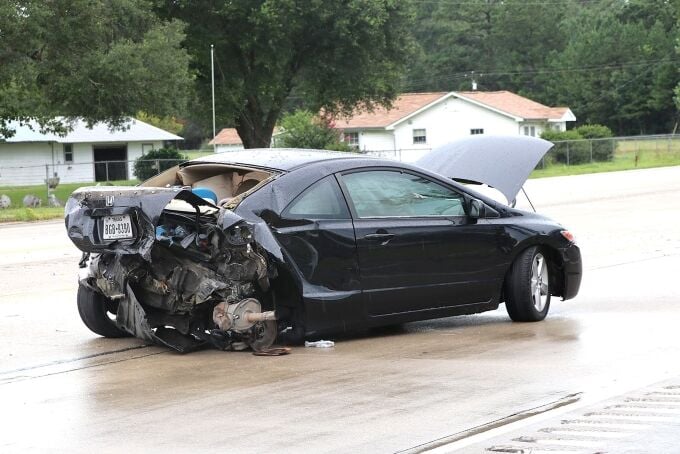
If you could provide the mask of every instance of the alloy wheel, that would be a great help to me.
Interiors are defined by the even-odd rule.
[[[543,311],[549,299],[549,288],[548,284],[549,280],[548,273],[548,268],[544,257],[541,253],[537,253],[533,258],[531,280],[531,296],[534,307],[539,312]]]

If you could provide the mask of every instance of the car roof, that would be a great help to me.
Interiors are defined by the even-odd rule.
[[[217,153],[192,160],[185,164],[198,163],[211,163],[230,164],[248,166],[283,171],[288,171],[322,161],[355,159],[360,158],[367,159],[366,155],[355,153],[334,151],[303,149],[279,148],[262,148],[258,149],[249,149]]]

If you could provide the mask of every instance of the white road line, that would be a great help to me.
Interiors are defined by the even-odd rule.
[[[575,430],[563,428],[545,428],[540,431],[556,435],[575,436],[609,438],[613,439],[618,438],[624,438],[633,434],[632,432],[603,431],[580,429]]]
[[[661,422],[678,420],[672,416],[650,415],[642,415],[621,413],[621,414],[606,412],[594,412],[583,415],[588,418],[610,420],[634,421],[647,422]]]
[[[674,408],[652,407],[646,407],[631,405],[613,405],[615,406],[606,407],[604,408],[608,410],[619,411],[624,411],[633,413],[636,412],[652,413],[669,414],[676,414],[680,415],[680,408]]]
[[[542,445],[551,445],[563,447],[588,448],[595,448],[602,445],[603,441],[593,440],[570,440],[554,438],[545,438],[523,437],[518,438],[513,440],[513,441],[529,443],[534,443]]]
[[[612,429],[634,430],[643,429],[649,428],[650,426],[641,422],[618,422],[606,421],[595,419],[577,419],[575,420],[563,420],[562,423],[566,425],[579,425],[595,426]]]
[[[564,448],[554,449],[547,449],[539,447],[534,447],[511,445],[498,445],[486,449],[487,451],[492,452],[514,454],[571,454],[586,453],[581,448],[577,448],[566,450]]]
[[[630,398],[623,401],[629,404],[637,406],[647,405],[650,406],[655,405],[659,405],[675,407],[676,406],[680,407],[680,400],[653,399],[645,398]]]

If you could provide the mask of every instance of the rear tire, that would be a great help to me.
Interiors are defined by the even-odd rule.
[[[548,314],[551,298],[549,284],[549,270],[547,258],[538,247],[531,247],[522,252],[515,260],[506,279],[505,298],[506,307],[508,314],[513,321],[522,322],[533,322],[543,320]]]
[[[91,289],[81,284],[78,289],[77,298],[78,311],[82,321],[91,331],[101,336],[111,338],[117,338],[130,336],[128,333],[118,327],[115,322],[115,312],[117,305],[112,301]]]

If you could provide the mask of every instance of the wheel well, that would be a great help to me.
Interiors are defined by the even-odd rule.
[[[304,327],[305,311],[300,289],[296,283],[292,273],[286,268],[281,266],[277,266],[277,276],[272,282],[272,286],[269,293],[272,300],[272,308],[276,310],[280,317],[280,321],[289,323],[300,328]]]
[[[540,248],[546,257],[548,264],[550,293],[555,296],[563,296],[564,292],[564,264],[560,254],[556,249],[547,245],[542,245]]]
[[[514,262],[523,252],[532,247],[537,247],[547,259],[549,276],[550,294],[556,296],[563,296],[564,290],[564,263],[558,251],[554,248],[546,244],[534,244],[528,245],[517,253],[507,269],[504,279],[502,289],[501,301],[505,301],[505,297],[506,285],[510,275]]]

